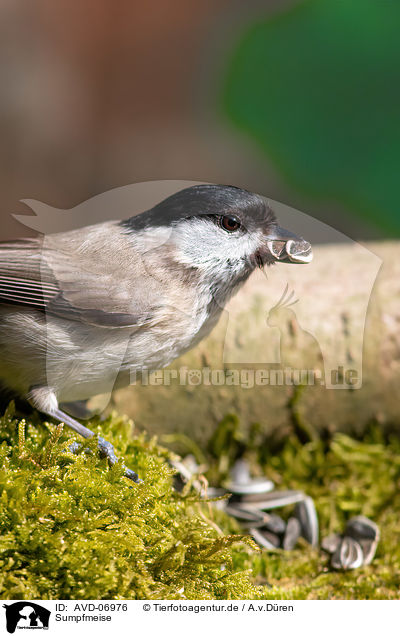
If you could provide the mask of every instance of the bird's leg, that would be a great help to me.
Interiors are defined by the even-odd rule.
[[[55,419],[66,424],[76,432],[83,436],[85,438],[90,438],[95,434],[89,429],[78,422],[66,414],[61,409],[57,409],[52,413],[48,413]],[[120,461],[116,455],[114,447],[111,443],[99,435],[98,440],[98,449],[101,456],[107,457],[108,461],[111,466]],[[136,483],[140,483],[142,481],[137,474],[123,464],[125,469],[124,476],[130,479]],[[75,442],[71,446],[72,452],[77,452],[79,445]]]
[[[32,405],[43,413],[65,424],[86,439],[93,437],[94,433],[89,429],[59,409],[57,399],[53,391],[46,387],[32,387],[28,396],[28,400]],[[117,457],[113,445],[102,437],[98,437],[98,448],[101,455],[107,457],[108,461],[111,466],[120,461]],[[124,466],[125,470],[124,475],[136,483],[140,483],[141,481],[137,474]],[[77,442],[73,442],[69,448],[76,453],[80,446]]]
[[[68,414],[75,418],[82,419],[90,419],[94,413],[87,406],[87,401],[83,400],[79,401],[64,403],[60,404],[61,409]]]

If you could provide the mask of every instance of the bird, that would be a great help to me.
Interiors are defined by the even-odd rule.
[[[129,385],[132,372],[137,378],[143,370],[161,369],[193,347],[209,333],[217,322],[226,304],[256,269],[278,262],[307,263],[312,259],[311,243],[279,226],[274,212],[265,197],[231,185],[199,184],[179,191],[146,211],[123,220],[104,222],[64,232],[0,242],[0,389],[26,401],[41,413],[65,424],[86,439],[95,434],[72,415],[92,396]],[[98,450],[113,465],[119,460],[111,443],[99,436]],[[124,475],[133,481],[139,481],[138,475],[124,465]]]

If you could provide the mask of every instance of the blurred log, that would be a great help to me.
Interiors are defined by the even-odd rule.
[[[373,419],[387,426],[399,426],[398,390],[400,371],[400,280],[399,243],[385,243],[317,246],[313,263],[306,266],[279,265],[268,270],[266,279],[262,272],[256,272],[227,307],[218,325],[207,339],[172,365],[178,377],[170,378],[170,385],[133,386],[115,393],[111,406],[131,416],[139,426],[157,434],[181,432],[200,442],[208,439],[217,421],[229,412],[237,413],[244,428],[257,421],[265,431],[279,438],[293,430],[293,395],[296,403],[296,417],[302,420],[310,433],[339,430],[361,433]],[[326,384],[309,384],[299,389],[287,383],[285,373],[287,369],[314,371]],[[286,286],[298,302],[288,307],[275,308]],[[278,379],[278,385],[271,385],[272,370]],[[231,386],[236,376],[240,376],[241,386]],[[269,372],[268,385],[264,379]]]

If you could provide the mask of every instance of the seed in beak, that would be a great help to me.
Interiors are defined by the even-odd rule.
[[[313,257],[312,248],[310,243],[301,238],[296,238],[294,239],[283,240],[273,239],[268,241],[267,246],[272,256],[277,260],[282,262],[301,263],[308,263],[312,261]]]
[[[301,240],[288,240],[286,243],[286,250],[288,258],[291,262],[298,263],[308,263],[312,261],[313,257],[312,249],[311,244],[304,240],[300,239]]]
[[[283,241],[273,240],[268,242],[268,248],[271,253],[273,257],[279,260],[281,257],[285,252],[286,241]]]

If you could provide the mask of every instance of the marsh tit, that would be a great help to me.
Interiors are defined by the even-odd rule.
[[[5,390],[28,401],[41,412],[67,425],[87,439],[94,433],[70,415],[78,411],[79,403],[91,397],[129,384],[132,372],[137,377],[142,370],[160,369],[197,344],[215,325],[225,305],[256,268],[270,265],[276,262],[307,263],[312,259],[311,246],[307,241],[281,228],[271,208],[263,197],[233,186],[198,185],[179,191],[147,211],[123,221],[112,221],[57,234],[0,243],[0,383]],[[117,460],[113,446],[99,437],[99,449],[113,465]],[[127,468],[124,475],[137,482],[138,476]]]

